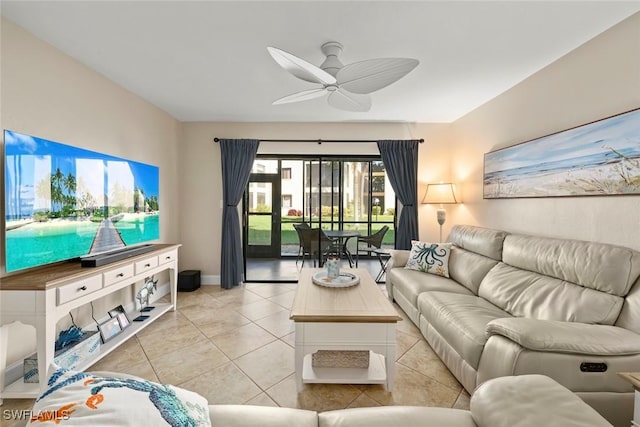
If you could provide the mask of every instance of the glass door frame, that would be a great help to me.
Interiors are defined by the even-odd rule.
[[[280,174],[256,173],[252,173],[247,184],[247,189],[251,183],[271,183],[271,212],[267,213],[253,212],[249,212],[249,206],[248,199],[249,195],[247,191],[243,194],[243,252],[246,277],[246,258],[251,257],[267,258],[274,257],[280,257],[281,239],[281,219],[280,215],[281,207],[281,189]],[[249,225],[249,217],[253,215],[258,216],[271,216],[271,224],[270,245],[252,246],[249,245],[249,235],[248,231]]]

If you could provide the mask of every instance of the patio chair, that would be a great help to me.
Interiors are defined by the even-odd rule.
[[[296,267],[303,253],[303,240],[301,230],[304,229],[309,229],[311,228],[308,224],[303,222],[304,223],[297,224],[293,224],[294,229],[295,229],[299,239],[299,247],[297,255],[296,263]]]
[[[304,266],[305,258],[308,255],[313,261],[313,266],[316,267],[316,260],[319,260],[319,266],[323,265],[325,256],[330,252],[332,248],[333,240],[326,236],[323,230],[319,228],[312,228],[296,227],[296,228],[300,234],[302,245],[302,267]]]
[[[375,233],[365,236],[359,236],[357,241],[357,245],[356,249],[357,253],[356,262],[356,266],[358,265],[358,261],[360,253],[363,252],[370,256],[372,252],[376,249],[380,249],[382,245],[383,238],[389,229],[389,227],[385,225],[379,230]],[[367,245],[365,246],[361,246],[361,242]]]

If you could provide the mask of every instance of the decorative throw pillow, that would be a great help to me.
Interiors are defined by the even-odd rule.
[[[448,264],[452,243],[432,243],[416,241],[412,241],[412,248],[410,252],[409,258],[405,266],[406,269],[416,270],[449,278]]]
[[[49,378],[45,389],[37,399],[33,409],[32,424],[50,422],[67,426],[129,426],[133,427],[146,426],[211,426],[207,400],[199,394],[170,385],[156,383],[138,378],[103,377],[83,372],[68,370],[52,364],[49,371]]]

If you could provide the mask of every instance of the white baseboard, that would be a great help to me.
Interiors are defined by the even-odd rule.
[[[201,285],[220,285],[221,281],[220,280],[220,276],[218,275],[202,275],[201,278]]]

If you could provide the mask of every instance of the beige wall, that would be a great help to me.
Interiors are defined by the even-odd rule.
[[[452,178],[464,184],[464,204],[451,209],[449,226],[454,223],[468,223],[527,233],[606,242],[640,249],[640,196],[625,196],[492,200],[482,200],[483,153],[494,150],[640,107],[640,12],[585,44],[488,103],[453,123],[451,135],[452,149]]]
[[[160,199],[161,223],[160,242],[179,242],[179,208],[175,202],[178,196],[177,167],[177,146],[179,134],[179,123],[165,112],[153,106],[10,22],[2,18],[1,27],[1,104],[0,124],[2,129],[9,129],[84,148],[159,166],[160,170]],[[0,276],[4,276],[4,247],[0,244],[0,258],[2,262]],[[96,306],[96,313],[106,313],[106,309]],[[0,176],[0,189],[5,186]],[[0,235],[0,241],[4,241],[4,236]]]
[[[221,210],[222,189],[219,145],[213,142],[213,137],[232,138],[282,139],[415,139],[424,138],[426,142],[419,146],[419,183],[447,178],[449,161],[448,147],[445,142],[448,124],[428,124],[350,123],[183,123],[183,134],[180,156],[180,204],[183,208],[181,215],[181,233],[183,245],[180,262],[184,269],[201,269],[204,281],[217,282],[220,270]],[[260,145],[259,154],[379,154],[375,143],[357,144],[344,144],[328,143],[320,145],[315,143],[265,142]],[[419,191],[420,199],[426,187],[420,184]]]
[[[168,115],[7,21],[2,20],[2,90],[0,123],[2,127],[157,165],[161,171],[161,241],[183,243],[180,253],[180,269],[201,269],[203,276],[219,276],[222,195],[219,146],[213,142],[213,137],[278,139],[333,139],[424,138],[427,143],[420,145],[418,198],[420,202],[427,183],[452,180],[460,184],[464,204],[446,207],[449,216],[445,225],[445,236],[453,223],[470,223],[516,231],[610,242],[640,249],[640,231],[639,197],[595,197],[548,199],[482,200],[482,158],[486,152],[640,106],[640,18],[637,14],[521,83],[512,89],[452,124],[352,123],[179,123]],[[375,144],[322,144],[262,143],[259,153],[281,154],[376,154]],[[438,234],[434,205],[420,205],[419,210],[420,239],[437,240]]]

